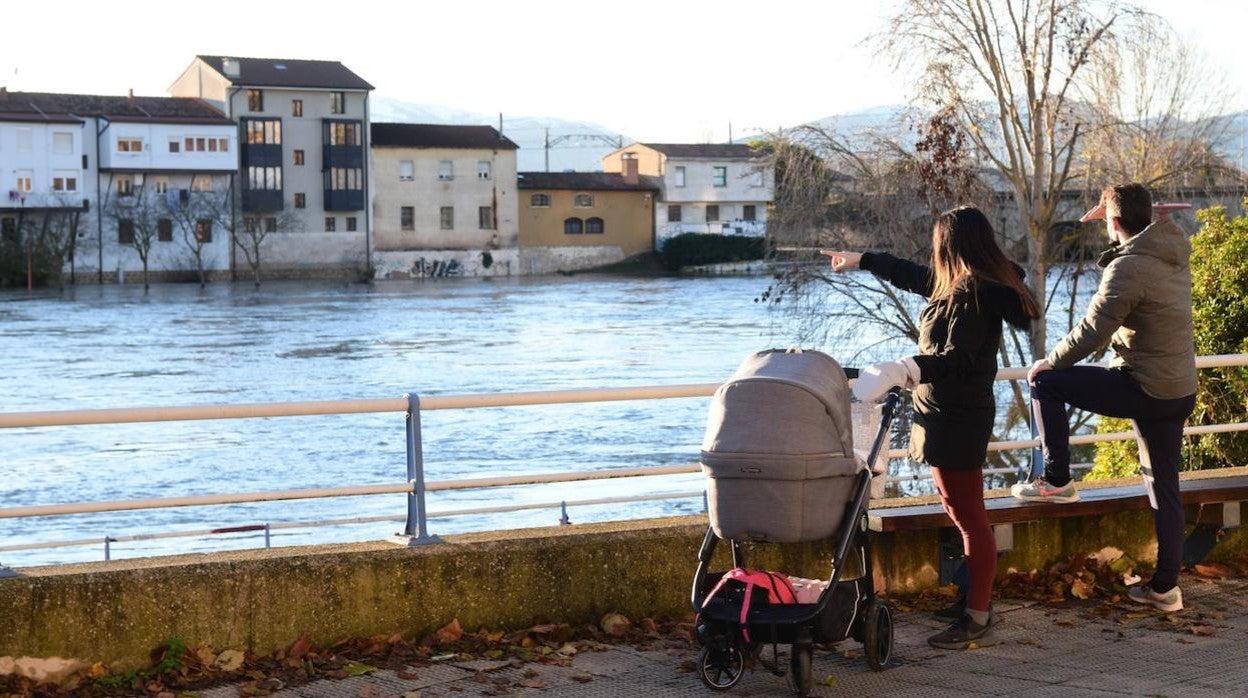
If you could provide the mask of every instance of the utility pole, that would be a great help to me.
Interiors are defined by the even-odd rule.
[[[549,127],[545,127],[544,147],[545,167],[545,173],[550,171],[549,161],[550,149],[550,144]]]

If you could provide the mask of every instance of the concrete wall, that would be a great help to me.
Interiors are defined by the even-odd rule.
[[[269,654],[306,633],[314,644],[326,646],[345,639],[397,633],[414,640],[457,618],[465,628],[510,629],[527,626],[535,616],[573,624],[597,622],[606,612],[619,611],[632,618],[690,614],[689,591],[706,522],[698,516],[445,537],[447,542],[413,549],[382,543],[275,549],[23,569],[20,576],[0,580],[0,657],[57,657],[108,662],[112,670],[147,663],[149,650],[177,635],[192,645]],[[1053,562],[1113,544],[1140,562],[1155,559],[1150,511],[1136,510],[1106,516],[1039,521],[1015,526],[1014,549],[1002,555],[998,570],[1043,568]],[[877,535],[875,577],[880,588],[889,592],[916,591],[937,585],[939,530]],[[811,578],[827,576],[832,544],[823,543],[750,547],[746,557],[749,565]],[[1239,528],[1220,543],[1213,557],[1244,553],[1248,536]],[[727,545],[720,545],[713,570],[730,567]]]
[[[233,118],[228,98],[231,87],[230,81],[197,57],[169,88],[170,97],[197,97],[205,100],[223,112],[228,117]]]
[[[84,199],[94,200],[94,142],[93,119],[88,119],[86,124],[56,124],[0,122],[0,189],[0,208],[17,207],[62,206],[66,202],[79,206]],[[9,191],[18,189],[17,180],[19,176],[31,178],[31,191],[25,194],[24,202],[9,202]],[[72,177],[76,182],[76,189],[71,192],[53,192],[52,185],[53,176]],[[65,152],[54,152],[53,145],[56,134],[68,135],[72,146]],[[82,161],[84,153],[88,154],[88,169],[84,169]],[[19,149],[19,138],[24,146]],[[29,142],[29,149],[23,147]]]
[[[377,250],[466,250],[485,247],[506,248],[516,246],[519,233],[516,184],[517,183],[516,150],[374,147],[369,154],[371,161],[372,191]],[[497,229],[481,228],[477,209],[487,206],[496,206]],[[414,208],[413,230],[402,230],[401,209],[404,205]],[[453,230],[442,230],[441,207],[453,207]],[[453,163],[453,179],[439,179],[439,161],[447,160]],[[400,164],[403,160],[413,162],[412,180],[400,179]],[[478,162],[490,162],[490,177],[484,180],[478,176]]]
[[[509,276],[522,273],[517,248],[497,250],[478,249],[474,250],[406,251],[379,251],[374,254],[374,279],[386,279],[430,278],[443,276],[460,277]],[[488,254],[489,264],[488,268],[485,263]]]
[[[100,151],[99,167],[106,169],[137,170],[149,169],[190,171],[236,171],[238,163],[237,142],[239,129],[231,124],[166,124],[114,122],[108,125]],[[118,152],[118,141],[127,139],[140,139],[144,149],[139,152]],[[185,141],[187,137],[204,140],[203,145],[211,150],[187,150]],[[170,152],[170,142],[177,142],[178,153]],[[225,150],[219,149],[222,138],[226,141]],[[207,138],[217,142],[210,144]]]
[[[622,261],[627,257],[618,246],[602,245],[604,246],[568,246],[524,247],[519,250],[519,274],[535,275],[591,269]]]
[[[527,188],[521,191],[520,212],[520,246],[525,247],[618,247],[626,257],[653,249],[653,217],[654,193],[645,191],[607,191],[543,190]],[[565,234],[564,219],[574,217],[585,220],[594,216],[604,220],[604,234]],[[575,195],[583,193],[593,196],[593,207],[581,208],[574,206]],[[550,196],[550,207],[532,206],[532,195],[540,193]]]
[[[623,173],[623,160],[625,155],[635,157],[638,162],[638,171],[639,175],[661,176],[665,175],[665,159],[663,154],[646,146],[636,143],[615,151],[604,156],[602,161],[603,171],[609,173]]]

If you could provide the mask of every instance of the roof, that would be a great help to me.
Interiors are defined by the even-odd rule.
[[[371,146],[378,147],[448,148],[512,150],[518,149],[518,145],[490,126],[476,126],[433,124],[391,123],[381,123],[373,122],[371,126]]]
[[[726,159],[731,158],[753,158],[760,154],[752,147],[745,144],[674,144],[652,143],[640,143],[640,145],[650,148],[671,157],[706,158]]]
[[[141,97],[0,91],[0,120],[58,123],[81,123],[80,117],[97,116],[120,122],[147,122],[233,125],[232,121],[210,104],[197,98],[181,97]]]
[[[210,66],[233,84],[240,86],[265,87],[309,88],[356,90],[373,90],[373,86],[337,61],[254,58],[198,55],[198,59]],[[237,77],[225,73],[225,60],[237,61],[239,69]]]
[[[520,172],[518,176],[518,189],[584,190],[659,191],[660,187],[656,178],[640,175],[638,184],[631,184],[625,181],[623,175],[619,173],[585,172]]]

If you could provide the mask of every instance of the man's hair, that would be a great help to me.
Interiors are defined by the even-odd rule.
[[[1137,182],[1106,187],[1102,192],[1100,202],[1105,208],[1106,218],[1115,217],[1125,232],[1132,236],[1144,230],[1152,221],[1152,205],[1151,196],[1147,188]]]

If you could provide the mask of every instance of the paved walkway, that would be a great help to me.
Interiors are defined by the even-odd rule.
[[[946,652],[928,648],[924,638],[944,625],[917,611],[898,613],[894,664],[882,672],[871,672],[861,655],[861,647],[851,641],[815,654],[813,672],[818,696],[921,696],[1006,695],[1018,698],[1137,695],[1174,697],[1248,696],[1248,580],[1210,582],[1183,576],[1186,610],[1175,618],[1134,606],[1091,603],[1058,609],[1027,603],[997,603],[1000,620],[997,645],[964,652]],[[692,672],[693,651],[642,651],[626,646],[614,646],[607,651],[578,653],[570,667],[485,661],[424,666],[401,672],[383,671],[343,680],[325,680],[276,692],[272,696],[360,698],[458,696],[620,696],[654,698],[715,695]],[[785,680],[759,668],[724,696],[792,696]],[[238,685],[201,692],[204,698],[231,698],[241,694]]]

